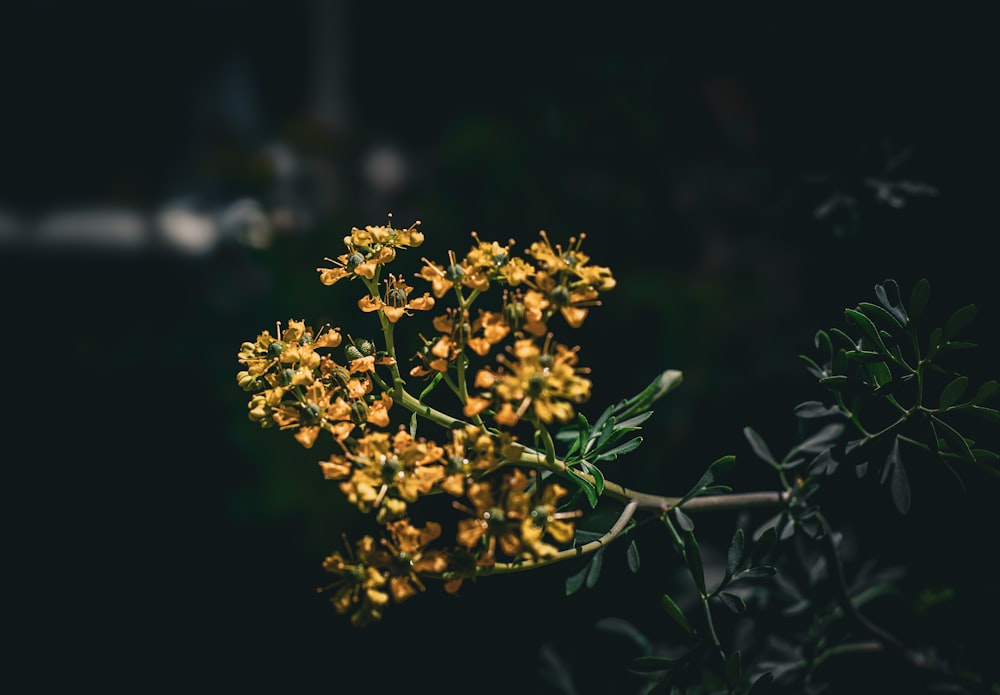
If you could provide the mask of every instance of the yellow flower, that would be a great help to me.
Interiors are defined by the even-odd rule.
[[[468,507],[456,501],[452,504],[458,509],[467,513],[469,518],[458,521],[457,542],[471,551],[477,556],[477,564],[492,565],[496,560],[498,551],[510,558],[516,558],[522,551],[521,522],[527,518],[530,511],[530,496],[524,491],[530,481],[522,470],[514,469],[498,480],[476,481],[469,484],[466,496],[472,506]]]
[[[388,567],[390,592],[395,602],[399,603],[425,589],[419,578],[419,573],[441,574],[449,567],[447,557],[443,550],[429,550],[425,547],[441,535],[441,524],[429,520],[423,529],[412,526],[408,518],[386,524],[386,530],[391,538],[383,539],[383,544],[390,550]]]
[[[578,375],[588,370],[576,368],[578,360],[577,350],[558,344],[552,349],[549,338],[542,349],[531,338],[517,340],[510,352],[516,359],[503,359],[499,372],[483,368],[475,375],[474,386],[485,391],[468,399],[463,412],[470,418],[496,402],[499,408],[496,419],[499,424],[510,426],[516,425],[530,408],[538,419],[545,423],[570,421],[574,414],[573,404],[585,402],[590,397],[591,381]]]
[[[445,455],[446,477],[439,483],[442,489],[456,497],[464,494],[466,482],[471,480],[472,476],[478,473],[484,473],[497,467],[501,463],[500,450],[513,439],[508,433],[501,435],[499,444],[487,431],[475,426],[469,425],[463,428],[452,429],[452,443],[444,445]]]
[[[351,234],[343,239],[348,251],[335,259],[324,258],[335,265],[331,268],[316,268],[320,275],[320,281],[325,285],[332,285],[346,277],[362,277],[370,280],[375,277],[378,266],[386,264],[396,259],[396,248],[415,247],[423,243],[424,235],[415,228],[421,223],[417,221],[407,229],[397,230],[389,226],[368,226],[363,229],[353,228]]]
[[[382,311],[391,323],[395,323],[404,315],[410,315],[410,310],[428,310],[434,307],[435,301],[428,293],[413,299],[409,298],[414,288],[407,285],[404,279],[391,275],[386,282],[386,288],[384,298],[372,296],[367,296],[358,301],[359,308],[365,312]]]
[[[375,547],[373,537],[365,536],[357,542],[355,553],[348,553],[347,557],[336,551],[324,560],[323,567],[329,573],[337,575],[338,579],[318,591],[333,591],[330,601],[339,614],[344,614],[352,611],[351,618],[352,625],[362,627],[382,618],[383,607],[389,603],[388,583],[390,577],[378,568],[387,564],[386,552]]]
[[[405,512],[407,503],[415,502],[421,494],[428,494],[445,476],[443,462],[444,450],[432,442],[414,438],[402,427],[393,437],[384,432],[372,432],[358,439],[351,452],[345,457],[355,464],[350,479],[340,483],[340,488],[350,503],[366,513],[379,508],[379,522],[401,517]],[[343,473],[343,463],[335,458],[325,464],[321,463],[325,474],[329,472],[340,477]]]

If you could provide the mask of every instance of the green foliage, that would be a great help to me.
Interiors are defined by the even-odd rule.
[[[754,526],[739,525],[732,534],[721,569],[708,564],[696,513],[721,500],[741,498],[724,480],[733,473],[736,456],[724,456],[713,462],[690,490],[662,509],[659,518],[691,582],[662,593],[660,604],[676,644],[666,653],[656,651],[654,640],[620,618],[613,621],[615,632],[628,635],[642,652],[630,662],[630,670],[648,680],[648,693],[695,694],[827,693],[846,677],[835,664],[857,658],[881,658],[893,664],[891,671],[910,692],[1000,693],[1000,686],[970,668],[956,669],[936,646],[911,646],[866,616],[869,605],[879,609],[902,598],[897,588],[903,569],[867,563],[850,571],[844,557],[845,535],[832,529],[819,502],[826,481],[853,469],[857,478],[872,477],[888,489],[892,505],[905,515],[922,492],[912,490],[907,466],[938,464],[962,480],[973,470],[996,475],[998,456],[993,448],[978,447],[960,416],[973,415],[990,425],[999,422],[998,411],[983,404],[1000,393],[997,380],[975,384],[971,376],[956,370],[949,358],[977,345],[958,339],[976,316],[974,304],[957,309],[940,327],[925,325],[930,296],[928,281],[919,281],[904,304],[897,283],[891,279],[875,286],[875,302],[862,302],[844,311],[845,327],[818,331],[815,336],[816,356],[801,356],[825,397],[800,403],[792,409],[801,434],[780,457],[751,425],[742,430],[751,452],[774,472],[783,497],[776,510]],[[662,377],[639,396],[607,409],[592,425],[584,415],[554,438],[567,445],[563,461],[590,476],[579,478],[593,505],[601,499],[605,479],[597,469],[638,446],[642,439],[635,435],[647,418]],[[567,593],[594,586],[607,558],[604,546],[567,583]],[[741,635],[768,634],[766,642],[742,639],[732,631],[742,622]],[[629,540],[630,569],[638,571],[636,542]],[[748,495],[742,498],[744,509],[755,506]],[[634,520],[624,527],[624,534],[636,529]]]

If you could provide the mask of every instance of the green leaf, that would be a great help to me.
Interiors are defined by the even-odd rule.
[[[639,394],[623,403],[623,408],[617,414],[622,417],[633,415],[649,409],[653,403],[671,391],[679,387],[683,380],[682,371],[670,369],[663,372],[648,386]]]
[[[653,673],[671,669],[679,660],[671,658],[658,656],[640,656],[632,660],[629,665],[630,669],[638,673]]]
[[[687,538],[684,547],[684,555],[692,577],[701,595],[706,595],[706,588],[704,570],[700,549],[696,539],[693,533],[687,532]]]
[[[898,309],[887,310],[881,306],[866,302],[859,302],[858,309],[867,315],[874,322],[876,318],[886,323],[895,328],[901,328],[905,325],[906,319],[905,314],[897,315]]]
[[[747,612],[747,606],[744,600],[739,595],[729,592],[722,591],[718,595],[719,598],[728,609],[737,614],[742,614]]]
[[[599,496],[603,493],[605,485],[605,479],[601,470],[596,466],[583,458],[580,462],[582,469],[594,477],[594,491],[597,496]]]
[[[834,389],[844,385],[848,381],[848,377],[844,375],[834,375],[819,379],[818,382],[822,385]]]
[[[919,319],[922,315],[928,303],[930,294],[929,283],[927,279],[923,278],[916,283],[911,292],[910,303],[910,314],[914,320]]]
[[[975,404],[979,404],[1000,393],[1000,383],[994,380],[989,380],[981,385],[974,396],[969,403]]]
[[[975,457],[976,463],[994,463],[1000,461],[1000,454],[989,450],[977,448],[973,448],[972,451]]]
[[[765,462],[774,467],[778,467],[778,463],[772,454],[770,450],[758,433],[747,425],[743,430],[744,435],[755,454]]]
[[[824,330],[820,330],[815,334],[814,341],[815,348],[823,353],[823,359],[828,362],[832,360],[833,354],[832,342],[828,334]]]
[[[875,293],[877,298],[884,308],[890,312],[901,327],[906,325],[909,320],[902,302],[900,298],[900,293],[898,283],[892,279],[886,279],[883,284],[875,286]]]
[[[749,579],[768,578],[773,576],[777,573],[777,569],[772,566],[763,565],[763,566],[752,567],[738,573],[734,578],[743,579]]]
[[[743,673],[741,652],[737,650],[729,656],[726,660],[725,674],[726,682],[730,690],[734,689],[743,681]]]
[[[585,583],[587,588],[590,589],[596,585],[603,567],[603,562],[604,546],[595,552],[588,566],[587,570]]]
[[[883,474],[883,483],[888,474],[890,481],[890,490],[893,501],[898,511],[902,514],[907,514],[911,505],[911,491],[907,475],[899,454],[899,435],[894,440],[886,461],[886,468]]]
[[[974,304],[969,304],[957,310],[950,316],[945,325],[942,336],[945,340],[949,340],[970,323],[975,318],[978,310]]]
[[[942,391],[939,401],[939,408],[946,409],[954,405],[965,391],[970,380],[965,376],[958,376],[947,385]]]
[[[846,427],[840,423],[830,423],[825,426],[819,431],[795,446],[789,456],[793,453],[797,452],[818,453],[823,450],[831,447],[839,438]]]
[[[566,469],[570,474],[570,476],[582,490],[590,503],[591,507],[596,507],[598,502],[598,496],[594,484],[584,478],[573,468]]]
[[[870,318],[859,311],[851,309],[845,309],[845,316],[849,321],[862,330],[865,336],[878,350],[884,354],[889,354],[888,350],[885,345],[877,328]]]
[[[566,581],[565,588],[566,595],[569,596],[577,592],[583,585],[589,569],[589,561],[581,570],[568,577]]]
[[[840,415],[842,411],[835,405],[829,407],[818,401],[807,401],[799,404],[794,408],[794,412],[797,417],[804,419],[820,418],[835,415]]]
[[[626,558],[628,566],[631,572],[638,573],[640,566],[639,556],[637,546],[634,539],[630,539],[626,549]]]
[[[884,359],[884,355],[880,352],[864,350],[847,350],[844,355],[849,359],[856,362],[867,363],[880,361]]]
[[[619,456],[630,452],[639,447],[643,440],[642,437],[636,437],[623,444],[608,450],[599,453],[596,460],[614,460]]]
[[[931,356],[937,352],[940,348],[943,330],[939,327],[932,329],[932,330],[929,336],[928,341],[929,356]]]
[[[679,506],[672,509],[676,520],[681,529],[688,532],[693,531],[695,526],[693,521]]]
[[[674,621],[686,632],[693,635],[695,633],[682,611],[668,594],[664,594],[661,599],[661,606]]]
[[[727,557],[726,578],[731,577],[739,568],[744,560],[745,552],[745,535],[742,528],[737,528],[734,534],[728,550]]]
[[[771,672],[765,672],[752,684],[751,688],[747,691],[746,695],[760,695],[766,691],[774,681],[774,674]]]
[[[950,425],[935,415],[931,414],[932,428],[935,423],[939,426],[941,435],[947,444],[951,452],[969,461],[974,461],[975,458],[968,443],[962,435]],[[982,407],[974,406],[974,409]],[[935,427],[935,432],[939,431]]]

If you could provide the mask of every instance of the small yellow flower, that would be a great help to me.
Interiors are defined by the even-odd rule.
[[[347,252],[334,259],[328,258],[324,259],[334,264],[332,268],[316,268],[320,275],[320,281],[325,285],[332,285],[346,277],[361,277],[370,280],[375,277],[378,266],[386,264],[396,259],[396,248],[415,247],[423,243],[424,235],[415,228],[421,223],[417,221],[407,229],[397,230],[389,226],[368,226],[363,229],[353,228],[351,234],[343,239]]]
[[[544,423],[567,422],[575,415],[573,405],[585,402],[590,397],[591,381],[578,375],[588,370],[576,368],[578,360],[577,350],[558,344],[553,347],[548,338],[542,349],[530,338],[516,340],[511,353],[515,359],[503,359],[500,370],[481,369],[476,375],[473,385],[485,391],[467,400],[463,412],[468,418],[478,414],[495,402],[499,408],[496,419],[499,424],[512,427],[531,409],[535,416]]]
[[[365,312],[382,311],[391,323],[395,323],[404,315],[410,315],[410,310],[418,310],[422,311],[432,309],[436,301],[426,292],[420,297],[410,300],[410,295],[415,289],[407,285],[404,279],[391,275],[386,282],[386,288],[384,298],[372,296],[367,296],[358,301],[358,307]]]

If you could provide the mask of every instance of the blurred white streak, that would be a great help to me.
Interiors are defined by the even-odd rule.
[[[145,217],[136,211],[122,208],[91,208],[52,211],[39,218],[26,236],[26,240],[35,247],[84,247],[90,249],[130,252],[145,247],[150,243],[152,235],[150,225]]]
[[[381,144],[371,149],[364,157],[362,164],[362,169],[365,180],[380,193],[389,194],[396,192],[404,186],[408,178],[408,167],[403,155],[398,148],[388,144]]]
[[[219,225],[222,238],[227,239],[233,239],[242,244],[252,248],[262,250],[270,247],[274,236],[274,226],[258,201],[251,198],[238,199],[220,212],[219,217]]]
[[[218,227],[211,216],[183,204],[168,204],[157,215],[157,225],[161,238],[166,242],[167,246],[190,255],[199,256],[207,255],[212,251],[219,239]]]

